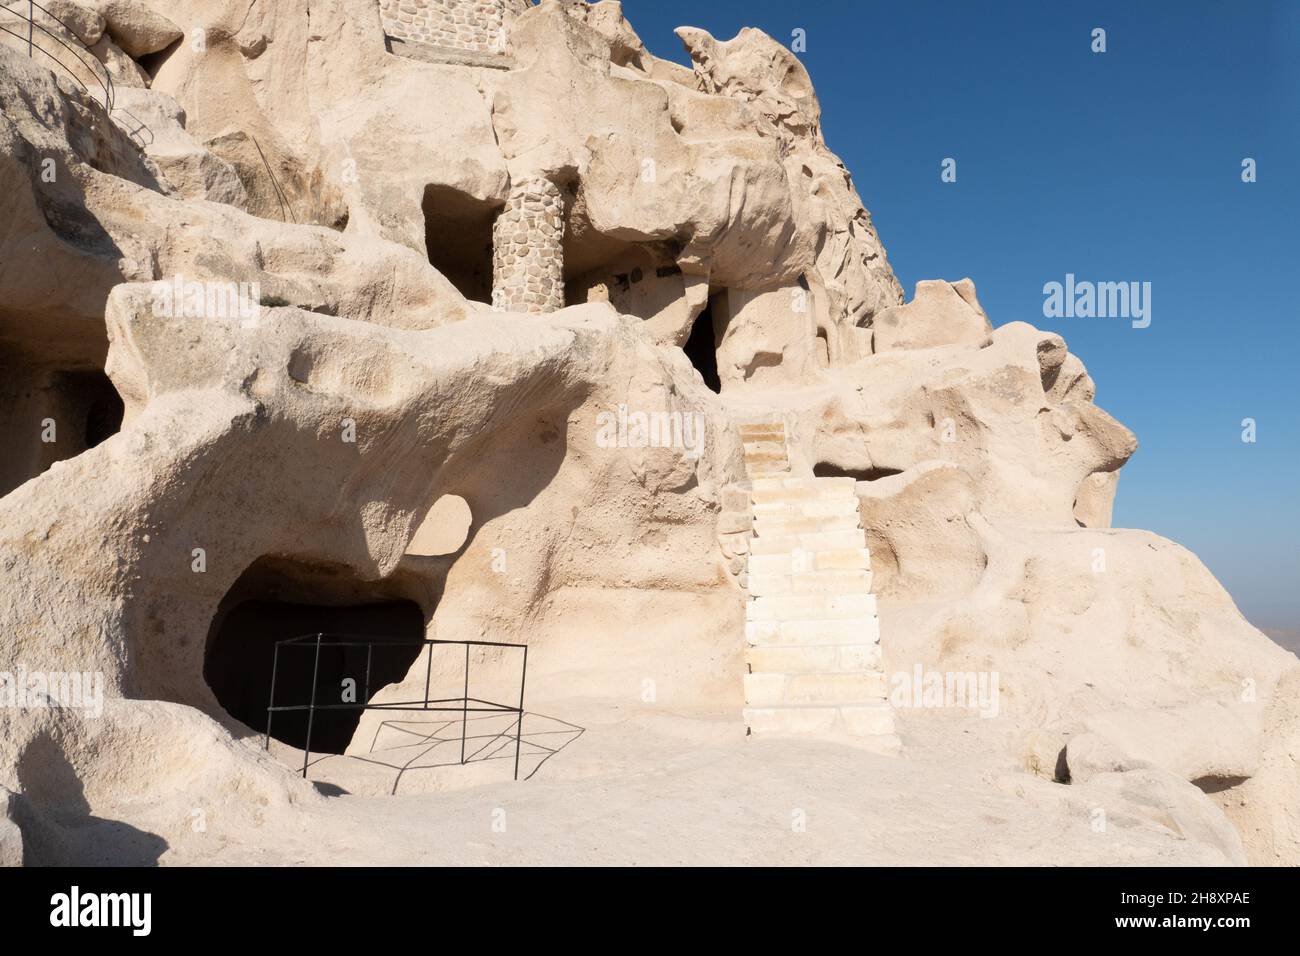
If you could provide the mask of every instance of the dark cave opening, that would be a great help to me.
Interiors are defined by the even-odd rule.
[[[862,469],[856,469],[844,468],[829,462],[819,462],[814,467],[814,476],[819,477],[851,477],[858,481],[874,481],[883,478],[901,474],[902,470],[883,467],[874,467]]]
[[[226,712],[259,733],[266,732],[274,664],[276,706],[303,705],[311,702],[314,670],[317,709],[311,725],[311,752],[343,753],[357,730],[363,713],[358,709],[319,709],[342,704],[368,702],[378,691],[405,678],[424,648],[425,613],[416,601],[377,592],[343,576],[302,578],[292,569],[263,563],[255,566],[237,583],[208,636],[203,676]],[[298,749],[305,745],[308,719],[306,711],[276,712],[270,724],[273,738]],[[281,647],[276,661],[277,642],[310,634],[310,639]],[[376,639],[371,647],[342,645],[338,641]],[[324,633],[317,663],[315,634]]]
[[[106,373],[100,369],[61,369],[28,365],[19,355],[0,355],[0,435],[8,444],[9,454],[0,457],[0,496],[49,469],[55,462],[69,460],[99,445],[121,430],[125,405]]]
[[[137,58],[137,62],[149,77],[151,81],[156,80],[159,72],[164,64],[182,47],[185,37],[180,37],[162,49],[152,53],[143,55]],[[266,48],[266,38],[264,37],[252,48],[257,49],[258,55]]]
[[[683,349],[691,363],[700,374],[706,386],[716,393],[721,393],[721,384],[717,361],[718,335],[714,316],[718,301],[718,296],[710,296],[708,303],[695,320]]]
[[[83,436],[86,449],[94,448],[121,430],[124,414],[124,402],[105,373],[100,371],[86,373],[76,373],[75,377],[81,381],[73,388],[84,400],[85,427]]]
[[[479,199],[452,187],[429,184],[425,189],[422,201],[422,209],[425,220],[425,236],[428,261],[440,272],[468,299],[484,303],[491,303],[493,275],[493,225],[499,206]]]

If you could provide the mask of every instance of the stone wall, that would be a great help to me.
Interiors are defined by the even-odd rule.
[[[564,204],[559,188],[547,179],[541,177],[523,181],[513,186],[508,202],[498,215],[493,231],[493,307],[500,310],[533,313],[551,312],[564,307],[563,251],[564,221]]]
[[[509,24],[530,5],[530,0],[379,0],[382,23],[386,35],[397,39],[446,49],[488,53],[504,52]]]

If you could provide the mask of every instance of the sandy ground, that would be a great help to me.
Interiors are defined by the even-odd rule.
[[[738,715],[685,715],[616,706],[607,701],[553,701],[527,717],[519,782],[513,781],[513,739],[492,739],[497,728],[470,726],[467,766],[459,765],[460,725],[456,720],[395,728],[362,759],[333,757],[314,761],[310,774],[331,797],[318,805],[277,811],[256,828],[235,834],[216,828],[161,855],[162,865],[211,864],[402,865],[509,864],[579,865],[766,864],[859,864],[1220,865],[1225,859],[1216,851],[1119,807],[1109,807],[1109,827],[1097,833],[1088,788],[1052,784],[1008,763],[997,720],[903,715],[899,725],[906,753],[895,759],[836,744],[811,741],[747,741]],[[276,754],[291,763],[296,755],[285,747]]]

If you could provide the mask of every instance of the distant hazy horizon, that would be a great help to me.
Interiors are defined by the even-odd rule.
[[[1283,630],[1279,629],[1262,629],[1264,633],[1281,646],[1295,654],[1300,655],[1300,629]]]
[[[909,298],[918,279],[972,277],[994,325],[1020,320],[1060,333],[1097,382],[1097,403],[1138,434],[1140,449],[1120,474],[1114,524],[1163,534],[1195,552],[1227,588],[1247,618],[1293,650],[1300,646],[1300,421],[1300,318],[1295,285],[1300,213],[1300,4],[1277,0],[1228,4],[1194,0],[1174,6],[1105,2],[1045,4],[1030,0],[987,6],[951,0],[795,5],[786,0],[627,1],[624,11],[652,53],[688,63],[672,27],[694,25],[728,40],[744,25],[757,26],[788,46],[799,29],[807,45],[798,55],[810,71],[822,104],[825,138],[850,169]],[[1045,318],[1043,286],[1069,274],[1092,281],[1152,283],[1151,324],[1141,329],[1126,319]],[[940,182],[941,163],[956,159],[957,182]],[[1106,30],[1106,53],[1092,52],[1092,30]],[[1242,442],[1243,419],[1255,420],[1256,442]],[[1255,161],[1256,182],[1241,180],[1245,159]]]

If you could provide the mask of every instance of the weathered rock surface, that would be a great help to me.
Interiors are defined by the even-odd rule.
[[[881,352],[899,348],[914,349],[952,345],[971,345],[982,347],[991,343],[993,328],[975,296],[974,283],[964,278],[959,284],[934,280],[918,282],[912,301],[887,308],[874,317],[872,325],[873,352]]]
[[[1161,710],[1112,710],[1092,715],[1084,722],[1088,732],[1071,739],[1067,753],[1071,779],[1083,779],[1087,774],[1143,766],[1157,766],[1185,780],[1209,788],[1253,776],[1257,770],[1261,743],[1260,736],[1261,708],[1245,703],[1229,707],[1213,701],[1200,704]],[[1086,738],[1096,738],[1101,744],[1089,744],[1093,754],[1105,751],[1113,755],[1103,763],[1095,758],[1076,761],[1076,745]]]
[[[13,818],[15,795],[6,789],[0,788],[0,867],[15,867],[23,864],[23,838],[21,829]]]
[[[938,813],[935,766],[960,746],[977,749],[963,785],[990,784],[989,767],[1019,767],[979,797],[1000,814],[1019,807],[1049,836],[1013,851],[1042,862],[1042,847],[1064,843],[1089,862],[1299,863],[1297,664],[1244,619],[1197,557],[1155,534],[1109,527],[1121,469],[1137,438],[1095,403],[1096,385],[1060,336],[1016,321],[993,328],[972,281],[922,281],[906,303],[863,201],[827,146],[807,71],[758,30],[725,41],[682,27],[693,69],[650,55],[618,4],[545,2],[508,18],[507,43],[490,61],[400,56],[388,51],[374,0],[45,0],[104,61],[119,84],[112,116],[84,79],[0,44],[0,672],[96,673],[104,679],[103,717],[67,709],[0,709],[0,862],[153,862],[226,856],[251,831],[334,812],[274,757],[259,751],[249,721],[212,674],[261,675],[266,663],[244,644],[231,660],[218,642],[230,617],[246,604],[328,610],[406,601],[416,612],[417,636],[528,644],[530,715],[580,698],[622,728],[630,706],[657,708],[637,731],[655,747],[673,749],[672,780],[718,789],[716,776],[695,773],[691,746],[718,748],[717,767],[768,762],[802,787],[797,749],[725,750],[740,743],[746,590],[795,584],[805,553],[833,553],[839,521],[853,533],[853,602],[873,612],[879,600],[880,643],[871,642],[872,701],[913,670],[997,676],[996,716],[958,738],[920,709],[899,708],[900,766],[878,794],[884,820],[902,820],[913,798]],[[754,521],[738,423],[771,422],[781,448],[756,438],[750,460],[833,480],[843,494],[810,506],[793,484],[773,515],[790,580],[754,582],[746,571]],[[375,699],[398,700],[460,675],[459,662],[402,665]],[[797,594],[805,636],[854,637],[844,604]],[[496,652],[479,652],[476,692],[506,699],[517,678]],[[631,757],[575,757],[565,788],[616,767],[621,780],[640,773]],[[338,751],[367,752],[384,715],[369,713]],[[1109,844],[1072,834],[1101,806],[1111,822]],[[653,441],[628,418],[666,423]],[[276,740],[271,754],[292,759],[298,743]]]
[[[1253,865],[1293,865],[1300,856],[1300,766],[1300,668],[1292,667],[1279,680],[1264,708],[1259,766],[1249,778],[1243,781],[1226,780],[1212,795],[1239,831]]]
[[[119,121],[142,146],[146,156],[155,163],[168,186],[185,199],[201,199],[247,209],[249,200],[245,189],[234,167],[193,139],[185,130],[185,114],[178,104],[164,93],[142,89],[122,89],[117,91],[115,112],[122,114]]]
[[[69,33],[88,47],[93,46],[103,36],[107,23],[100,10],[92,3],[82,3],[75,0],[41,0],[40,7],[33,9],[27,0],[11,0],[4,5],[5,10],[13,11],[13,17],[0,12],[0,19],[5,27],[25,35],[28,20],[40,29],[47,31],[62,39]]]
[[[104,20],[108,33],[125,54],[134,59],[161,51],[184,36],[181,28],[144,0],[90,0],[89,4]]]
[[[284,768],[249,742],[236,741],[216,723],[192,708],[162,702],[106,698],[103,713],[91,716],[60,707],[0,713],[0,796],[7,793],[9,818],[21,829],[22,842],[5,833],[4,814],[0,811],[0,863],[17,850],[26,865],[153,865],[164,852],[207,839],[208,828],[255,827],[268,813],[323,800],[309,784],[285,774]]]
[[[1171,773],[1154,769],[1137,769],[1130,772],[1103,774],[1093,779],[1090,791],[1104,799],[1123,800],[1131,810],[1107,815],[1106,826],[1121,828],[1134,825],[1133,816],[1170,830],[1185,839],[1212,847],[1222,854],[1224,864],[1245,866],[1247,858],[1240,836],[1214,802],[1195,787]],[[1099,809],[1106,810],[1104,801]]]

